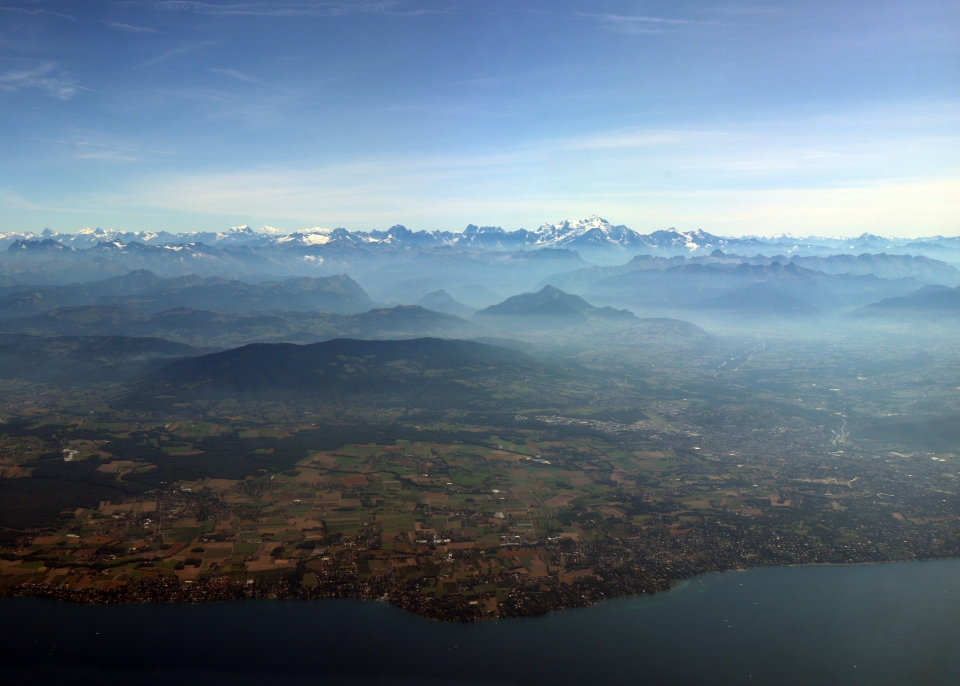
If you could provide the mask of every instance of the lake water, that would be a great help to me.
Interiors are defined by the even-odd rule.
[[[218,685],[329,684],[340,685],[397,684],[598,684],[609,685],[792,684],[960,685],[960,560],[875,565],[772,568],[703,576],[680,584],[675,590],[655,596],[615,600],[588,609],[564,611],[539,618],[456,625],[428,621],[379,602],[339,601],[312,602],[260,601],[178,605],[81,606],[31,599],[0,600],[0,680],[4,683]]]

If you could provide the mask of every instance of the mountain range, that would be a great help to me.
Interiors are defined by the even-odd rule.
[[[818,310],[808,302],[794,295],[784,292],[771,283],[764,281],[759,281],[746,286],[725,291],[717,295],[706,299],[696,305],[697,308],[709,311],[734,311],[754,316],[777,317],[786,317],[817,314]]]
[[[0,289],[0,318],[21,317],[71,306],[98,305],[121,307],[144,313],[154,313],[180,307],[225,311],[268,311],[272,310],[344,313],[362,312],[373,307],[373,300],[357,283],[345,274],[326,277],[303,277],[253,284],[216,277],[203,278],[195,275],[175,278],[164,278],[146,270],[134,270],[128,274],[97,281],[59,286],[8,286]]]
[[[220,233],[186,234],[83,231],[76,234],[2,235],[8,248],[0,253],[0,321],[9,321],[6,332],[52,335],[153,335],[190,344],[229,346],[257,341],[313,342],[342,336],[372,338],[430,336],[471,339],[489,335],[533,342],[533,332],[564,329],[565,341],[645,326],[658,317],[665,332],[680,318],[701,321],[704,317],[841,315],[890,298],[904,298],[925,285],[960,286],[960,270],[949,262],[920,254],[901,254],[907,243],[866,234],[856,239],[798,239],[790,236],[725,238],[702,232],[658,231],[645,235],[594,216],[581,220],[545,224],[533,231],[471,226],[462,232],[415,232],[398,225],[384,231],[312,230],[289,233],[243,227]],[[960,250],[960,239],[938,238],[911,241],[915,245]],[[574,333],[570,317],[577,319],[580,330]]]
[[[960,315],[960,288],[951,288],[944,286],[935,285],[924,287],[901,297],[887,298],[859,309],[853,313],[859,317],[867,316],[904,318],[947,317],[954,318]]]
[[[960,269],[945,262],[921,256],[863,253],[858,255],[794,256],[777,255],[771,256],[758,255],[748,256],[716,250],[707,255],[691,256],[671,256],[637,255],[628,262],[613,266],[593,266],[551,276],[551,283],[562,283],[570,286],[596,281],[603,278],[635,271],[651,270],[660,271],[690,265],[712,266],[733,268],[743,264],[755,266],[770,266],[776,263],[783,265],[794,264],[805,269],[831,275],[872,275],[885,279],[914,278],[923,283],[960,285]]]
[[[651,348],[666,346],[676,350],[699,349],[713,344],[713,338],[700,327],[673,318],[638,318],[628,311],[594,306],[580,297],[548,285],[537,292],[516,295],[472,315],[467,319],[415,305],[373,309],[355,314],[285,311],[213,311],[181,306],[153,313],[154,300],[147,301],[150,307],[119,306],[99,304],[60,308],[29,316],[0,320],[0,333],[39,336],[138,336],[160,338],[188,345],[227,348],[248,344],[277,342],[310,343],[344,337],[373,340],[409,339],[427,336],[447,339],[486,340],[504,345],[553,353],[578,350],[600,336],[609,342]],[[451,297],[434,293],[432,299],[449,305]],[[134,299],[127,305],[142,305],[142,300]],[[149,282],[147,275],[139,274],[136,278]]]
[[[837,312],[848,311],[885,298],[903,295],[917,289],[922,283],[913,277],[889,279],[872,274],[830,273],[804,267],[793,261],[781,262],[765,258],[752,260],[716,253],[702,258],[660,257],[638,256],[626,264],[614,267],[591,267],[554,275],[540,282],[576,293],[592,301],[649,312],[662,311],[723,309],[728,312],[736,310],[762,313],[772,306],[781,308],[779,314],[790,312]],[[950,265],[943,265],[943,272],[949,276]],[[831,259],[823,258],[828,266]],[[906,262],[905,272],[911,262]]]
[[[754,255],[772,249],[790,255],[848,254],[872,251],[919,254],[940,253],[951,261],[960,261],[960,237],[894,238],[865,233],[857,237],[797,237],[787,234],[767,236],[721,237],[701,230],[683,231],[671,228],[644,234],[594,215],[580,220],[545,223],[533,230],[521,229],[509,231],[497,226],[468,225],[463,231],[413,231],[399,224],[384,230],[362,231],[316,228],[285,233],[266,227],[258,232],[245,225],[221,232],[180,233],[84,229],[74,233],[56,233],[48,229],[38,233],[0,233],[0,248],[7,248],[8,257],[24,257],[96,250],[101,254],[138,250],[137,246],[165,249],[193,256],[212,250],[269,254],[285,250],[315,255],[347,254],[373,250],[386,254],[403,250],[474,249],[497,252],[549,248],[566,248],[596,257],[607,255],[615,257],[624,254],[703,255],[718,250]]]
[[[363,313],[353,315],[307,312],[218,312],[188,308],[177,308],[153,314],[145,314],[126,308],[93,305],[54,310],[33,316],[3,321],[0,325],[1,332],[48,336],[141,336],[156,337],[191,345],[229,347],[258,342],[287,342],[308,343],[342,337],[365,339],[405,339],[427,336],[447,338],[475,338],[483,334],[481,327],[458,317],[415,306],[399,306],[392,308],[376,308]]]

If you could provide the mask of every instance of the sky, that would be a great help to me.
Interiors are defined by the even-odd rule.
[[[89,226],[125,230],[207,231],[243,225],[293,231],[314,227],[378,230],[400,223],[414,230],[461,230],[469,223],[516,229],[596,214],[644,233],[670,227],[729,235],[856,235],[867,232],[899,236],[960,235],[960,4],[956,0],[707,2],[397,0],[326,2],[0,0],[0,231],[75,231]]]

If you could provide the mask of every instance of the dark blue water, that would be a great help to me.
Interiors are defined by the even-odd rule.
[[[960,684],[960,560],[863,566],[774,568],[706,576],[686,582],[667,594],[614,601],[583,610],[558,612],[541,618],[458,625],[431,622],[377,602],[337,601],[316,602],[262,601],[194,605],[82,606],[30,599],[0,600],[0,681],[10,684],[44,683],[257,685],[288,684],[604,684],[777,684],[951,685]]]

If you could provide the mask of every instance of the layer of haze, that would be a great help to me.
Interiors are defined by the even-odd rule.
[[[469,222],[516,228],[596,213],[644,232],[673,226],[730,235],[779,233],[928,235],[957,233],[960,217],[960,5],[954,1],[592,2],[389,1],[381,2],[94,2],[0,0],[0,231],[103,228],[187,231],[267,224],[290,231],[314,225],[368,230],[402,223],[413,229],[461,229]]]

